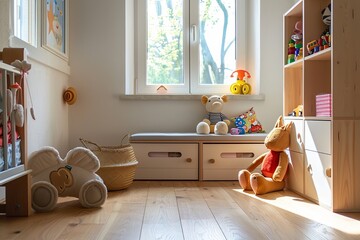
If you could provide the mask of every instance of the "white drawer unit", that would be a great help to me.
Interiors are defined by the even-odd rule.
[[[300,194],[304,194],[304,154],[292,151],[286,151],[287,154],[289,158],[289,162],[287,174],[287,188],[288,188]]]
[[[306,122],[305,120],[305,149],[319,152],[329,154],[331,154],[331,122],[329,121],[311,121],[307,120]]]
[[[137,159],[139,163],[135,175],[135,179],[148,179],[171,180],[175,179],[182,180],[198,180],[198,144],[185,144],[163,143],[133,143],[132,145]]]
[[[319,152],[310,151],[306,150],[305,167],[306,167],[305,172],[305,195],[309,197],[313,200],[326,207],[330,207],[331,205],[332,193],[331,180],[331,155],[319,153]]]
[[[239,170],[245,169],[260,155],[268,151],[264,144],[203,144],[203,180],[237,180]]]
[[[131,135],[130,141],[134,148],[135,154],[139,162],[134,179],[185,180],[237,180],[238,170],[247,168],[254,159],[261,154],[268,151],[263,143],[267,134],[265,133],[238,135],[219,135],[211,134],[207,135],[192,133],[137,133]]]
[[[285,124],[286,124],[292,121],[293,122],[291,130],[290,139],[290,144],[289,149],[296,152],[303,153],[304,151],[304,121],[299,119],[300,120],[294,119],[287,119],[285,120]]]

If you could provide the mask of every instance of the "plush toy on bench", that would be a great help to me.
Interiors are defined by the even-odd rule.
[[[286,184],[284,180],[287,170],[289,161],[287,154],[283,151],[289,147],[290,141],[291,122],[285,125],[281,115],[276,123],[274,128],[267,136],[264,141],[265,145],[270,151],[263,154],[256,158],[248,168],[239,172],[239,183],[244,190],[253,190],[255,194],[263,194],[274,191],[282,190]],[[261,173],[250,173],[261,164]]]
[[[210,97],[202,96],[201,101],[204,106],[208,112],[202,122],[198,123],[196,130],[198,134],[205,134],[214,133],[220,135],[226,135],[228,132],[228,127],[230,122],[226,116],[221,112],[223,108],[224,103],[228,101],[227,95],[219,96],[214,95]]]
[[[32,206],[34,210],[41,212],[47,212],[53,210],[57,204],[58,196],[71,196],[79,198],[81,205],[86,208],[97,207],[101,206],[105,201],[107,197],[107,189],[102,180],[95,172],[99,169],[100,163],[97,157],[88,149],[81,147],[75,148],[69,151],[64,160],[59,156],[59,152],[54,147],[45,147],[35,152],[30,157],[28,163],[29,169],[32,169]]]

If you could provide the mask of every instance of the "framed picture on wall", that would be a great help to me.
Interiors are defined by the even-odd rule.
[[[65,60],[68,60],[68,33],[69,29],[68,24],[68,0],[43,0],[42,13],[42,47],[62,58]]]

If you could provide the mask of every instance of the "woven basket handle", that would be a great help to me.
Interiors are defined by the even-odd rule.
[[[94,145],[99,149],[97,150],[102,151],[101,147],[95,143],[84,139],[83,138],[79,138],[80,141],[84,146],[85,147],[91,150],[91,148],[87,145],[90,144]]]
[[[125,145],[124,143],[123,145],[123,141],[127,138],[127,142],[126,146],[129,145],[130,145],[129,138],[130,140],[130,133],[126,134],[125,134],[122,139],[121,142],[121,147]]]

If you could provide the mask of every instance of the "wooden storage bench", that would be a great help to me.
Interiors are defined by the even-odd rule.
[[[139,162],[134,179],[169,180],[237,180],[238,171],[247,167],[254,159],[267,150],[263,143],[267,134],[263,133],[259,134],[233,135],[216,135],[212,134],[208,135],[202,135],[194,133],[139,133],[131,135],[130,140],[135,152],[136,157]]]

